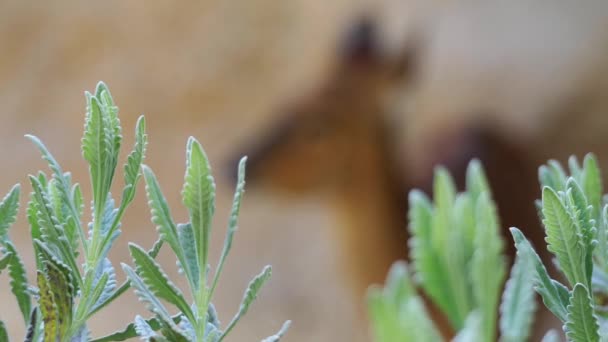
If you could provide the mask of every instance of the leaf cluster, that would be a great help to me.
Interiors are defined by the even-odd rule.
[[[458,193],[452,178],[444,168],[438,168],[435,173],[433,193],[433,201],[420,191],[414,190],[410,193],[409,228],[411,235],[409,242],[413,271],[410,275],[404,262],[395,264],[383,289],[371,288],[369,296],[369,305],[375,339],[380,342],[405,341],[439,341],[443,339],[439,330],[425,309],[422,297],[416,292],[417,286],[446,317],[455,335],[453,341],[496,341],[498,331],[501,341],[523,341],[528,337],[535,308],[532,284],[532,265],[527,258],[517,258],[501,297],[501,291],[506,274],[506,260],[503,254],[504,243],[500,235],[499,222],[486,177],[480,163],[474,159],[468,166],[466,177],[466,191]]]
[[[209,238],[214,210],[215,187],[208,160],[200,144],[193,137],[188,140],[183,202],[190,212],[190,223],[175,224],[156,178],[149,167],[143,165],[147,143],[144,117],[138,119],[135,131],[135,143],[123,167],[123,189],[118,205],[110,192],[114,182],[122,143],[122,132],[117,108],[107,86],[100,82],[93,93],[85,92],[87,107],[82,148],[83,158],[88,162],[92,194],[90,221],[85,224],[83,194],[80,187],[60,165],[41,140],[34,136],[27,136],[39,149],[51,170],[50,176],[42,172],[28,176],[32,189],[27,207],[27,216],[36,258],[36,283],[29,285],[24,264],[8,234],[9,228],[16,220],[21,189],[20,185],[15,185],[0,203],[0,272],[8,270],[11,290],[15,297],[27,329],[26,341],[120,341],[137,336],[150,341],[222,341],[246,312],[271,272],[269,265],[250,283],[238,312],[226,328],[222,329],[211,300],[237,228],[237,220],[244,187],[245,158],[239,164],[239,177],[224,248],[213,278],[209,278]],[[136,187],[143,173],[153,221],[161,237],[149,251],[132,242],[129,247],[135,268],[121,264],[128,280],[117,286],[115,267],[107,256],[121,231],[121,220],[135,197]],[[125,293],[132,286],[140,299],[156,316],[147,320],[139,316],[124,330],[102,338],[92,339],[86,323],[95,314]],[[194,301],[191,305],[154,259],[165,242],[177,256],[179,266],[188,280],[190,296]],[[0,342],[9,341],[5,325],[0,320]],[[267,341],[278,341],[287,330],[288,322],[277,334],[270,337]],[[165,302],[179,309],[176,315],[167,308]]]

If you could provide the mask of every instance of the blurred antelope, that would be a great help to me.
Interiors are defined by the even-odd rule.
[[[364,20],[354,28],[345,41],[337,64],[328,81],[320,87],[318,91],[292,105],[285,111],[289,114],[270,130],[268,135],[256,144],[256,148],[249,150],[248,179],[251,183],[266,182],[277,188],[301,194],[329,190],[344,221],[337,239],[343,241],[343,248],[348,266],[354,277],[355,291],[360,298],[370,282],[382,282],[392,262],[406,256],[406,186],[393,157],[393,133],[382,115],[385,96],[407,71],[409,61],[405,58],[397,60],[383,60],[377,53],[374,28],[370,20]]]
[[[370,283],[382,283],[390,266],[395,260],[407,258],[407,193],[413,186],[429,191],[432,174],[428,173],[428,179],[417,178],[415,184],[407,174],[414,166],[404,165],[397,137],[401,134],[391,120],[390,106],[391,94],[404,88],[404,83],[415,82],[415,57],[419,51],[417,44],[406,44],[400,56],[387,57],[382,54],[371,20],[364,20],[353,28],[340,52],[338,62],[333,71],[317,91],[290,106],[285,115],[253,148],[242,151],[250,156],[248,175],[249,183],[265,183],[276,189],[301,194],[325,191],[333,198],[337,212],[343,220],[336,233],[336,240],[341,242],[344,262],[352,278],[353,289],[359,303]],[[432,146],[416,146],[434,160],[447,166],[461,185],[464,181],[464,170],[470,158],[477,157],[483,161],[505,227],[516,226],[540,232],[533,202],[537,196],[536,166],[528,160],[524,149],[484,129],[469,129],[445,136]],[[537,245],[542,245],[541,234],[530,233]],[[439,323],[445,335],[449,335],[447,324]],[[514,247],[507,243],[509,254],[513,257]],[[443,319],[431,309],[436,319]]]

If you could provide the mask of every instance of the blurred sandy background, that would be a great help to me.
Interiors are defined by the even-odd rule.
[[[202,142],[215,168],[218,190],[214,256],[219,253],[233,190],[224,166],[244,140],[252,139],[279,113],[275,110],[291,96],[305,90],[323,78],[328,69],[339,35],[364,5],[362,1],[289,0],[144,2],[122,1],[40,3],[8,0],[0,3],[0,192],[5,193],[16,181],[24,184],[24,193],[29,193],[26,174],[48,169],[33,146],[22,137],[29,132],[41,137],[63,166],[72,172],[88,196],[90,188],[79,147],[84,119],[84,90],[92,90],[99,79],[107,82],[120,109],[126,147],[132,142],[135,120],[140,113],[146,114],[150,144],[146,162],[156,172],[178,222],[187,218],[180,201],[186,138],[192,134]],[[215,300],[223,323],[235,312],[247,282],[266,264],[274,265],[273,277],[230,341],[256,341],[276,331],[286,318],[294,321],[286,341],[352,341],[367,340],[353,313],[356,303],[352,303],[336,258],[335,244],[330,233],[334,218],[323,199],[289,199],[258,190],[246,193],[238,234]],[[530,78],[555,77],[545,82],[560,85],[577,79],[572,87],[593,99],[593,106],[577,119],[577,134],[563,135],[561,128],[572,123],[572,116],[552,115],[559,101],[547,108],[538,103],[560,97],[561,87],[539,94],[533,92],[544,87],[517,78],[512,84],[521,91],[505,94],[503,87],[479,94],[473,84],[493,81],[469,76],[482,74],[474,66],[510,57],[508,52],[523,47],[516,38],[525,36],[525,26],[505,40],[512,43],[498,53],[475,58],[479,31],[467,31],[468,12],[457,11],[431,34],[435,38],[427,55],[428,80],[419,87],[426,119],[407,125],[413,139],[432,136],[429,127],[440,127],[446,116],[460,117],[469,101],[477,101],[451,92],[469,84],[468,93],[495,101],[509,113],[522,113],[514,120],[492,117],[485,121],[497,125],[500,134],[528,140],[537,146],[532,152],[535,160],[595,150],[606,163],[608,156],[602,156],[605,100],[603,63],[608,65],[606,32],[601,25],[577,33],[580,22],[564,26],[565,42],[580,41],[579,37],[591,37],[586,45],[554,50],[538,48],[531,67],[566,53],[565,62]],[[141,185],[136,199],[123,222],[123,233],[112,252],[113,265],[128,261],[127,242],[133,240],[148,248],[156,237]],[[130,294],[97,316],[90,327],[95,337],[119,329],[145,308]],[[8,323],[10,336],[19,341],[24,327],[15,313],[16,307],[4,275],[0,280],[0,318]],[[399,41],[414,14],[397,1],[385,1],[392,7],[384,21],[388,41]],[[23,211],[11,234],[32,270],[33,260]],[[556,118],[546,127],[538,124],[537,113]],[[176,275],[173,259],[163,253],[166,270]],[[436,88],[436,79],[448,71],[445,88]],[[463,37],[470,37],[457,49],[441,42],[456,42]],[[464,121],[477,121],[478,110]],[[581,57],[566,55],[572,51],[582,51]],[[503,30],[514,27],[506,18]],[[567,9],[555,15],[556,24]],[[571,66],[580,61],[582,72]],[[448,126],[459,120],[449,120],[442,124]],[[434,93],[441,101],[428,100]],[[462,30],[450,30],[449,22]],[[462,52],[447,60],[452,51]],[[458,114],[447,109],[459,107]],[[482,12],[474,18],[487,18]],[[563,93],[578,93],[568,88]],[[599,81],[587,81],[591,75]]]

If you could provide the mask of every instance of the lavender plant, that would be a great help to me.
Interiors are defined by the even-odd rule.
[[[501,297],[502,284],[506,275],[506,260],[503,254],[504,243],[500,237],[498,217],[488,184],[481,165],[478,161],[472,161],[467,170],[465,192],[457,193],[453,179],[445,169],[439,167],[435,174],[433,202],[422,192],[415,190],[410,193],[409,229],[411,234],[409,241],[413,270],[404,262],[396,263],[389,274],[385,288],[372,287],[369,294],[369,308],[375,340],[379,342],[440,341],[444,338],[427,313],[423,300],[416,290],[419,286],[431,301],[445,314],[453,331],[458,332],[452,341],[496,341],[499,333],[501,342],[525,341],[529,335],[535,307],[532,279],[532,265],[529,258],[518,257],[512,270]]]
[[[436,341],[442,338],[434,324],[429,318],[411,279],[415,279],[430,298],[446,315],[457,334],[453,341],[494,341],[496,337],[497,300],[504,271],[504,258],[500,254],[502,243],[497,232],[497,219],[485,178],[478,163],[471,162],[467,175],[467,192],[456,194],[449,174],[440,168],[435,177],[434,204],[418,191],[410,193],[410,228],[412,237],[410,241],[414,271],[412,277],[404,263],[396,264],[389,275],[386,287],[371,289],[370,294],[370,310],[376,341]],[[574,156],[569,159],[568,172],[555,160],[539,168],[539,178],[542,188],[542,197],[536,204],[545,230],[548,249],[554,256],[554,266],[563,274],[563,280],[551,278],[537,253],[519,229],[510,228],[518,252],[502,297],[498,330],[502,341],[524,341],[528,339],[535,306],[534,291],[540,294],[544,304],[563,324],[563,331],[568,342],[608,341],[608,311],[605,304],[608,297],[608,197],[604,195],[600,172],[596,158],[589,153],[581,164]],[[561,341],[559,333],[551,329],[543,338],[544,342]]]
[[[135,144],[124,165],[123,192],[117,205],[110,191],[115,176],[122,139],[118,110],[106,85],[99,82],[94,93],[86,92],[87,108],[82,149],[84,158],[88,163],[92,189],[91,218],[85,229],[83,213],[84,201],[81,189],[62,168],[40,139],[30,135],[26,136],[38,147],[53,173],[49,176],[42,172],[28,176],[33,190],[27,208],[27,215],[36,257],[36,285],[28,284],[24,264],[8,234],[9,226],[15,222],[19,206],[20,186],[16,185],[0,203],[0,272],[8,268],[11,290],[15,297],[27,329],[26,341],[120,341],[137,336],[150,341],[177,341],[218,342],[223,340],[246,312],[271,272],[269,265],[250,283],[238,312],[226,328],[222,329],[211,300],[237,228],[237,219],[244,188],[245,158],[239,166],[239,178],[224,248],[214,275],[210,277],[208,252],[212,218],[214,210],[215,187],[207,158],[200,144],[192,137],[187,144],[187,170],[183,194],[184,202],[190,213],[190,223],[175,225],[155,177],[150,168],[141,165],[145,156],[147,141],[144,118],[140,117],[135,128]],[[129,245],[135,268],[122,264],[128,280],[117,286],[115,268],[107,256],[121,230],[121,220],[135,196],[136,186],[143,173],[147,183],[146,187],[154,223],[158,226],[160,238],[148,252],[134,242]],[[140,300],[146,303],[156,317],[146,320],[139,316],[124,330],[105,337],[93,339],[87,327],[88,320],[133,286]],[[186,276],[194,303],[188,304],[183,294],[170,280],[154,259],[165,242],[176,254],[180,268]],[[277,334],[270,337],[266,341],[278,341],[288,328],[288,321]],[[0,342],[9,341],[5,325],[0,320]],[[179,310],[173,315],[163,302],[171,304]]]

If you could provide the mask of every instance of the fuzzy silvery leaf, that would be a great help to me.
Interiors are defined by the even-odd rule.
[[[138,336],[143,340],[147,340],[151,338],[155,337],[158,335],[156,333],[148,323],[141,316],[137,315],[134,320],[134,324],[135,330]]]
[[[39,317],[40,313],[38,308],[35,308],[31,313],[29,318],[27,322],[26,335],[23,342],[30,342],[37,341],[41,340],[43,325],[40,321]]]
[[[1,258],[0,259],[0,275],[2,272],[9,264],[13,255],[14,254],[9,253],[5,253],[3,257]]]
[[[198,264],[197,252],[195,242],[194,232],[191,223],[185,224],[178,224],[177,228],[179,243],[183,251],[184,259],[186,263],[184,266],[182,263],[181,268],[183,269],[185,267],[189,269],[186,272],[187,275],[192,277],[191,281],[195,286],[193,290],[198,289],[199,273],[200,268]]]
[[[568,302],[564,300],[563,292],[568,290],[563,285],[549,277],[548,273],[541,260],[521,231],[516,228],[510,228],[510,231],[513,237],[517,249],[517,253],[526,253],[532,257],[534,269],[535,269],[535,289],[541,296],[546,307],[557,317],[564,323],[566,320]]]
[[[20,185],[17,184],[10,190],[8,194],[4,197],[0,203],[0,240],[5,240],[9,227],[15,222],[19,206],[20,189]]]
[[[114,107],[106,103],[107,97],[102,99],[85,91],[87,102],[87,111],[85,121],[85,131],[82,140],[82,149],[84,158],[89,164],[89,170],[93,192],[94,211],[97,215],[103,211],[113,178],[116,167],[119,147],[120,147],[120,127]],[[98,86],[99,94],[105,90]]]
[[[136,273],[144,282],[147,288],[157,297],[161,298],[174,305],[192,322],[196,321],[195,316],[180,290],[168,279],[168,277],[157,263],[140,247],[131,243],[129,249],[134,263],[136,267]]]
[[[413,286],[410,281],[405,263],[397,262],[392,266],[384,288],[371,288],[368,296],[369,312],[376,342],[411,341],[441,341],[440,334],[428,316],[423,302],[417,295]]]
[[[225,261],[231,249],[233,239],[235,233],[238,228],[238,219],[245,186],[245,172],[247,157],[244,157],[239,161],[238,170],[237,182],[232,205],[228,226],[221,255],[218,264],[210,292],[210,296],[213,294],[219,280],[219,277],[222,273]]]
[[[279,342],[282,337],[286,334],[291,324],[291,320],[290,322],[289,320],[285,322],[277,333],[262,340],[261,342]]]
[[[77,212],[77,207],[75,207],[73,202],[71,199],[70,183],[62,169],[59,164],[40,139],[35,136],[31,135],[26,135],[26,138],[30,139],[38,148],[40,151],[44,160],[47,162],[50,168],[53,172],[54,177],[58,180],[58,188],[61,192],[64,198],[65,203],[69,204],[69,209],[76,218],[80,217]]]
[[[199,267],[205,267],[208,263],[208,257],[209,239],[211,228],[211,222],[215,208],[215,184],[212,175],[208,159],[202,147],[198,141],[191,136],[187,141],[186,162],[186,171],[182,193],[183,202],[189,213],[196,244]],[[197,286],[202,287],[207,285],[204,281],[199,281]],[[205,272],[198,272],[201,278],[205,276]],[[184,265],[183,260],[179,261]]]
[[[138,296],[139,300],[147,304],[148,308],[151,312],[155,313],[162,323],[160,323],[171,327],[175,331],[179,331],[179,327],[174,322],[169,312],[159,299],[154,294],[132,268],[125,264],[121,264],[124,271],[132,286],[135,290],[136,295]]]
[[[482,328],[482,320],[480,314],[476,311],[472,311],[468,316],[463,327],[459,332],[454,338],[451,342],[465,342],[480,341],[484,341],[483,337]]]
[[[122,330],[100,338],[93,339],[89,342],[104,342],[119,341],[123,341],[139,336],[136,330],[135,323],[130,323],[126,328]],[[151,318],[144,321],[153,331],[157,331],[161,329],[161,324],[157,318]],[[174,323],[179,324],[183,315],[179,314],[172,317]]]
[[[127,162],[124,166],[124,180],[125,186],[122,199],[121,207],[125,206],[132,201],[135,195],[136,186],[141,175],[141,166],[144,159],[147,145],[147,135],[145,131],[146,128],[144,116],[140,116],[137,121],[135,131],[136,132],[135,139],[135,145],[132,151],[127,158]]]
[[[152,221],[156,226],[161,237],[171,248],[176,255],[179,262],[183,265],[187,264],[184,253],[179,242],[177,229],[170,212],[168,205],[155,176],[151,169],[145,165],[143,165],[142,170],[146,183],[146,191],[148,199],[148,204],[151,211]],[[192,279],[192,274],[187,274],[187,279]],[[185,272],[190,272],[186,267]]]
[[[238,311],[226,328],[222,335],[220,337],[218,341],[222,341],[229,333],[240,319],[240,318],[246,314],[252,302],[256,299],[259,292],[266,281],[270,278],[272,270],[271,266],[265,266],[261,273],[256,276],[249,284],[247,289],[245,292]]]
[[[573,218],[567,210],[557,193],[552,188],[544,187],[542,194],[543,212],[544,218],[543,223],[545,226],[547,236],[548,250],[556,256],[562,270],[571,285],[577,284],[575,283],[587,284],[587,278],[584,266],[585,252],[581,234],[577,230]]]
[[[589,204],[593,207],[592,212],[592,217],[598,219],[602,205],[602,201],[603,187],[601,174],[598,165],[596,157],[592,154],[587,154],[584,159],[583,166],[583,181],[581,185],[587,198]]]
[[[591,279],[593,271],[593,254],[595,247],[597,244],[596,236],[597,230],[595,226],[595,221],[591,216],[592,207],[588,205],[588,203],[583,191],[578,184],[572,177],[567,182],[566,186],[571,195],[568,199],[569,208],[573,215],[577,229],[582,237],[582,241],[585,253],[584,257],[585,263],[585,267],[584,271],[587,277],[587,285],[591,284]]]
[[[499,323],[501,336],[500,342],[513,342],[526,341],[530,333],[530,329],[534,318],[534,313],[536,309],[536,300],[533,286],[534,284],[534,268],[532,256],[529,254],[529,250],[520,250],[517,255],[509,278],[506,283],[500,307],[500,319]]]
[[[8,273],[11,280],[9,284],[12,292],[16,299],[23,318],[24,322],[28,322],[32,308],[30,295],[28,289],[27,275],[24,264],[19,256],[15,247],[12,242],[5,240],[3,243],[3,247],[7,253],[12,254],[8,267]]]
[[[38,280],[41,296],[41,307],[47,305],[47,310],[42,310],[43,319],[45,323],[45,329],[47,324],[55,325],[56,333],[61,340],[65,339],[71,326],[72,321],[73,293],[69,278],[69,270],[64,266],[60,264],[56,264],[51,260],[45,260],[44,264],[45,270],[39,273]],[[49,306],[49,300],[54,309],[54,313]],[[39,277],[43,275],[44,281]],[[45,339],[47,337],[45,332]]]
[[[100,306],[104,306],[110,303],[110,299],[114,293],[116,288],[116,276],[114,268],[109,259],[106,258],[98,267],[93,284],[94,290],[90,298],[90,299],[93,304],[88,315],[91,315],[97,311]]]
[[[37,276],[37,282],[40,293],[39,304],[42,317],[45,323],[44,326],[44,342],[54,342],[61,339],[62,336],[59,335],[58,316],[57,306],[53,299],[53,295],[50,288],[48,281],[42,271],[38,271]]]
[[[471,197],[472,202],[476,203],[480,195],[484,193],[490,193],[490,189],[489,184],[482,166],[480,161],[474,158],[469,164],[467,168],[466,177],[466,188],[467,192]]]
[[[120,229],[120,223],[116,221],[118,213],[118,209],[115,208],[115,203],[110,192],[106,200],[106,204],[103,210],[102,216],[99,222],[99,233],[102,238],[101,242],[97,246],[98,250],[96,251],[96,255],[99,260],[103,260],[107,255],[113,243],[121,233]],[[96,220],[95,213],[93,217],[94,222],[89,223],[89,241],[92,245],[94,235],[93,227]]]
[[[593,303],[589,293],[585,286],[581,284],[576,284],[572,292],[570,303],[567,308],[568,310],[567,320],[564,326],[564,330],[569,340],[575,342],[596,342],[600,340],[598,323],[594,313]]]
[[[80,271],[76,262],[75,252],[67,238],[64,230],[62,226],[55,217],[44,186],[39,179],[33,176],[29,176],[30,181],[33,189],[34,190],[32,200],[34,203],[37,212],[38,224],[40,228],[41,240],[45,241],[45,245],[49,252],[51,254],[62,263],[67,264],[74,276],[74,285],[78,290],[79,284],[75,281],[80,278]]]
[[[427,196],[423,193],[417,190],[412,190],[409,195],[409,228],[411,236],[409,243],[411,257],[415,271],[415,277],[432,300],[445,312],[448,310],[450,298],[445,290],[445,286],[449,283],[446,274],[444,266],[439,256],[438,249],[440,247],[435,245],[432,235],[433,227],[433,207]]]
[[[109,293],[106,298],[105,292],[100,298],[97,303],[91,311],[90,314],[91,315],[98,311],[112,302],[120,296],[130,288],[130,283],[127,279],[115,290]],[[147,253],[154,259],[158,254],[162,245],[162,239],[158,239],[154,244],[152,249]]]
[[[503,255],[504,245],[499,230],[498,216],[494,205],[488,193],[484,192],[479,195],[476,205],[476,230],[474,238],[474,253],[470,262],[473,297],[475,301],[475,306],[479,311],[481,322],[483,341],[496,341],[496,321],[500,290],[503,285],[504,278],[506,274],[506,263]]]
[[[561,342],[559,335],[556,330],[551,329],[544,335],[541,341],[542,342]]]

